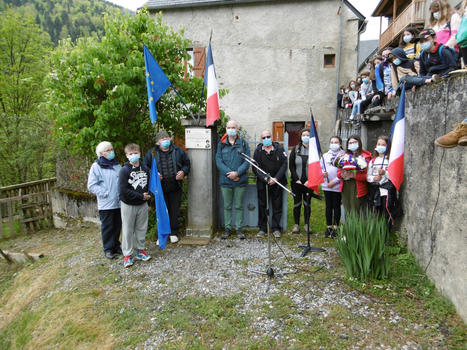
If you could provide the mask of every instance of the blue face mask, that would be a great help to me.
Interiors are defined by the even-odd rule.
[[[438,20],[440,16],[440,12],[438,11],[436,12],[435,12],[432,14],[434,19]]]
[[[236,136],[237,132],[237,130],[235,129],[227,129],[226,131],[228,136],[231,137],[232,137]]]
[[[399,58],[395,58],[397,59],[393,60],[393,64],[397,66],[401,64],[401,60]]]
[[[412,35],[407,35],[403,37],[403,41],[406,43],[410,43],[412,41],[413,37]]]
[[[268,138],[266,138],[262,140],[263,145],[267,147],[272,145],[272,138],[270,137]]]
[[[308,136],[302,136],[301,139],[304,144],[308,144],[310,139],[310,137]]]
[[[140,160],[140,154],[132,154],[132,155],[128,157],[128,159],[131,163],[135,163],[138,162],[139,158]]]
[[[421,42],[420,46],[422,50],[427,51],[431,49],[432,45],[433,44],[429,41],[426,42],[422,43]]]
[[[168,148],[170,146],[171,142],[170,140],[162,140],[160,143],[161,147],[164,148]]]
[[[369,78],[364,78],[363,77],[362,82],[367,83],[369,82]]]
[[[115,154],[114,151],[110,151],[112,152],[109,152],[105,158],[107,158],[108,160],[112,160],[115,158]]]
[[[352,153],[353,152],[357,151],[359,147],[358,144],[359,143],[353,143],[348,145],[348,151],[349,149]]]
[[[340,149],[340,145],[339,144],[331,143],[329,146],[330,149],[335,152],[336,151]]]
[[[386,151],[386,146],[376,146],[375,150],[380,154],[384,154]]]

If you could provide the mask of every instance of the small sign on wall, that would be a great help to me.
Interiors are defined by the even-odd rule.
[[[211,129],[199,128],[185,128],[185,145],[187,149],[212,149],[211,140]]]

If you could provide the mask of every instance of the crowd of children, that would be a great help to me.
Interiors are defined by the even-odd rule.
[[[373,107],[382,103],[385,99],[390,100],[400,91],[401,85],[405,83],[407,89],[412,88],[414,92],[417,87],[439,81],[447,76],[451,72],[460,68],[465,68],[467,63],[467,11],[467,0],[464,0],[459,11],[452,8],[447,0],[433,0],[430,5],[430,27],[419,32],[415,28],[407,27],[400,37],[398,48],[387,47],[381,50],[368,64],[368,71],[364,71],[346,86],[341,86],[338,96],[338,107],[351,109],[349,121],[358,122],[361,114],[369,107]]]

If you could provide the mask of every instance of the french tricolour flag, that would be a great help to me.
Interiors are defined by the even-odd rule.
[[[388,169],[389,178],[398,191],[403,181],[404,157],[405,126],[406,117],[405,119],[405,85],[403,85],[398,106],[392,128],[391,133],[391,142],[392,142],[390,155]]]
[[[207,55],[206,59],[205,70],[204,82],[207,87],[206,117],[206,126],[210,126],[220,117],[219,108],[219,104],[218,85],[216,76],[211,47],[211,43],[209,43]]]
[[[323,183],[324,179],[320,163],[320,158],[321,150],[319,140],[315,126],[313,115],[311,116],[310,133],[309,149],[308,162],[308,187],[312,189],[317,193],[319,193],[319,184]]]

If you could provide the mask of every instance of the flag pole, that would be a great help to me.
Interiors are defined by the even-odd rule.
[[[312,107],[310,107],[310,112],[313,125],[312,127],[311,125],[309,126],[314,128],[316,137],[318,144],[320,144],[319,142],[319,138],[316,130],[314,122],[314,118],[312,110]],[[322,163],[325,171],[327,174],[327,169],[323,158],[323,154],[321,148],[322,147],[319,147],[320,155],[319,153],[320,158],[320,162],[321,160],[323,161]],[[327,175],[326,178],[328,179]]]
[[[200,99],[199,106],[199,111],[201,111],[202,107],[203,99],[204,95],[205,79],[206,65],[204,65],[203,72],[203,82]],[[210,37],[209,39],[209,43],[208,48],[211,44],[212,36],[213,31],[211,27]],[[200,114],[200,113],[198,113],[198,120],[199,122]]]
[[[195,120],[197,119],[194,117],[192,112],[188,107],[182,98],[180,94],[173,84],[170,85],[179,98],[187,111],[189,112],[192,119]]]

